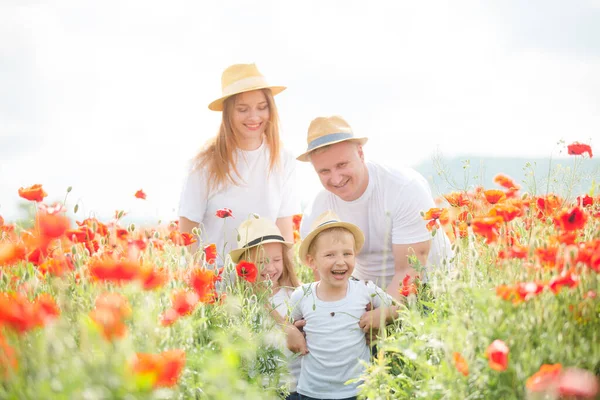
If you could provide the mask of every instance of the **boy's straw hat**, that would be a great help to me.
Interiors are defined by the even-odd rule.
[[[287,88],[283,86],[273,86],[268,84],[264,76],[258,70],[255,64],[235,64],[225,69],[222,75],[222,96],[209,104],[208,109],[215,111],[223,111],[223,104],[226,99],[234,95],[241,93],[260,89],[269,88],[274,96]]]
[[[351,232],[354,237],[355,243],[355,248],[357,253],[360,252],[365,240],[363,233],[359,227],[350,223],[340,221],[337,215],[333,211],[329,210],[323,213],[313,222],[311,231],[303,240],[299,249],[299,257],[302,262],[306,262],[306,258],[310,245],[319,233],[325,230],[337,227],[344,228]]]
[[[340,142],[350,140],[358,142],[362,145],[366,143],[369,138],[366,137],[356,138],[351,128],[345,120],[339,116],[331,116],[329,117],[319,117],[313,120],[309,126],[307,138],[307,148],[306,152],[297,157],[297,160],[306,162],[309,161],[309,153],[318,148]]]
[[[237,263],[242,255],[251,248],[268,243],[281,243],[289,248],[293,247],[293,243],[287,242],[283,238],[279,229],[274,222],[268,219],[251,217],[242,223],[238,229],[239,232],[238,249],[232,250],[229,254],[233,262]]]

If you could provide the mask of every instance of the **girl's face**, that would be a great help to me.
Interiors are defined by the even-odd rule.
[[[281,278],[283,271],[283,245],[280,243],[267,243],[260,246],[258,246],[252,249],[251,260],[254,260],[259,270],[261,281],[271,280],[274,288],[279,286],[279,279]]]
[[[261,141],[270,117],[269,105],[266,97],[262,90],[255,90],[253,91],[241,93],[236,96],[232,114],[232,125],[237,135],[239,136],[241,145],[248,144],[252,147],[256,142],[260,146]],[[246,150],[253,150],[251,147]]]

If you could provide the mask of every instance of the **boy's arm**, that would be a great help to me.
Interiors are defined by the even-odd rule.
[[[296,326],[286,319],[283,323],[282,326],[287,338],[287,346],[290,351],[304,355],[308,353],[308,349],[304,335]],[[303,317],[301,312],[300,305],[304,293],[302,288],[297,288],[290,298],[291,310],[289,315],[292,320],[298,320]]]

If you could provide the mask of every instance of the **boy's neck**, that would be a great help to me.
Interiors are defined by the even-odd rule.
[[[337,301],[342,299],[346,297],[347,292],[348,288],[348,281],[346,280],[342,286],[336,287],[327,284],[322,281],[317,282],[316,290],[316,294],[319,299],[323,301]]]

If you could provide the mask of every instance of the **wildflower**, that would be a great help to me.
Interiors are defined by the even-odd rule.
[[[453,352],[453,358],[454,364],[456,368],[459,372],[465,376],[469,376],[469,371],[467,362],[461,354],[457,352]]]
[[[134,280],[140,275],[140,268],[139,263],[129,260],[115,260],[109,257],[93,258],[89,263],[89,272],[91,277],[97,280],[106,281],[110,281],[119,283]]]
[[[474,232],[483,236],[486,238],[486,243],[490,244],[490,243],[494,242],[498,235],[498,231],[503,220],[500,216],[486,216],[482,217],[476,217],[470,222]]]
[[[502,174],[499,174],[494,177],[493,181],[504,188],[511,190],[512,189],[516,189],[516,190],[520,189],[520,186],[514,182],[514,180],[506,175]]]
[[[575,273],[573,269],[569,270],[562,271],[560,275],[555,277],[551,279],[548,286],[552,291],[553,293],[558,294],[562,288],[562,287],[566,286],[570,288],[576,287],[579,282],[579,277]]]
[[[149,265],[147,265],[140,268],[140,272],[139,279],[142,284],[143,290],[153,290],[164,285],[168,280],[168,276],[166,272],[163,268],[159,268]]]
[[[134,196],[139,199],[146,199],[146,195],[143,191],[142,189],[138,190],[137,190]]]
[[[500,202],[505,200],[506,199],[506,195],[503,191],[495,189],[492,189],[484,191],[484,196],[486,199],[488,203],[492,204],[492,205]]]
[[[411,278],[407,273],[403,279],[402,284],[402,285],[400,289],[400,294],[405,297],[407,297],[411,294],[416,294],[417,292],[417,288],[415,284],[413,283],[409,283],[409,282]]]
[[[173,243],[174,244],[180,246],[186,246],[190,245],[195,242],[196,242],[196,240],[192,234],[186,232],[182,233],[178,231],[174,230],[170,232],[169,237]]]
[[[449,219],[448,213],[448,209],[444,208],[432,208],[425,212],[422,219],[427,220],[431,220],[426,224],[427,229],[431,231],[433,228],[438,226],[438,220],[443,224],[447,223]]]
[[[44,262],[39,265],[39,269],[42,274],[49,274],[55,276],[62,276],[66,273],[74,270],[75,268],[71,257],[68,253],[67,255],[58,255],[51,257],[47,258]]]
[[[181,290],[174,293],[172,299],[172,309],[176,311],[179,316],[183,316],[191,314],[194,310],[198,303],[200,298],[197,293]]]
[[[80,222],[76,222],[77,225],[81,227],[85,226],[89,228],[95,233],[101,236],[107,236],[108,234],[108,227],[104,224],[100,222],[95,218],[88,218]],[[93,237],[90,238],[93,239]]]
[[[64,207],[60,205],[50,206],[41,205],[36,215],[36,221],[40,231],[40,235],[44,238],[51,239],[60,237],[69,229],[70,223],[69,219],[62,214],[66,211]]]
[[[536,199],[536,206],[538,210],[537,215],[538,219],[543,219],[554,214],[556,210],[561,206],[562,200],[559,196],[553,194],[549,194],[545,196],[541,196]]]
[[[510,203],[506,202],[501,202],[503,203],[496,204],[490,209],[489,216],[500,216],[505,222],[509,222],[518,217],[522,215],[521,209]]]
[[[179,314],[174,309],[170,308],[163,313],[160,318],[160,322],[162,326],[170,326],[176,322],[179,318]]]
[[[587,195],[582,196],[578,196],[576,202],[579,206],[584,207],[592,206],[594,203],[594,198],[586,194]]]
[[[216,216],[219,218],[225,218],[230,217],[234,218],[233,213],[232,215],[232,210],[228,208],[221,208],[223,209],[218,209],[216,212]]]
[[[159,354],[137,353],[131,363],[131,368],[135,374],[149,376],[153,383],[153,387],[171,387],[176,385],[186,361],[186,353],[182,350],[178,349],[163,352]]]
[[[246,261],[242,261],[236,265],[237,275],[247,281],[251,283],[255,282],[258,274],[258,270],[255,264]]]
[[[18,189],[19,196],[29,201],[42,202],[44,197],[47,197],[47,193],[43,189],[41,184],[35,184],[27,188],[22,187]]]
[[[292,219],[293,225],[293,230],[295,231],[299,231],[302,218],[303,215],[301,214],[296,214],[295,216],[294,214]]]
[[[471,202],[467,195],[463,192],[450,192],[452,193],[444,194],[443,196],[448,202],[452,207],[458,207],[467,206],[471,204]]]
[[[65,232],[65,236],[70,240],[75,243],[83,243],[86,241],[94,239],[95,235],[92,229],[86,226],[82,226],[75,229],[67,229]]]
[[[203,302],[210,302],[215,295],[215,283],[217,280],[217,275],[213,271],[202,268],[196,268],[190,273],[189,283],[199,297],[199,300]]]
[[[551,384],[555,382],[559,376],[562,370],[562,365],[559,363],[551,365],[549,364],[543,364],[538,371],[527,379],[526,384],[527,389],[533,392],[543,392],[547,390]]]
[[[556,220],[557,225],[562,229],[566,231],[571,231],[581,229],[585,226],[588,216],[579,206],[575,206],[569,210],[563,210],[558,216]]]
[[[485,354],[488,359],[490,368],[497,371],[503,371],[507,369],[508,365],[508,358],[509,348],[502,340],[496,339],[487,347]]]
[[[585,153],[589,153],[588,154],[591,159],[593,157],[592,150],[590,145],[584,144],[577,142],[575,142],[567,146],[569,156],[570,155],[581,155]]]
[[[20,243],[9,243],[0,243],[0,266],[8,265],[12,265],[17,263],[22,260],[25,260],[26,258],[27,251],[24,245]]]
[[[215,261],[217,256],[217,252],[216,245],[214,244],[210,244],[204,247],[205,260],[207,264],[213,264]]]
[[[600,391],[600,384],[597,377],[591,372],[583,369],[570,367],[564,370],[559,379],[558,386],[558,392],[561,398],[592,399],[597,398]]]
[[[102,335],[108,340],[111,341],[115,339],[125,337],[127,330],[125,323],[125,319],[131,316],[131,308],[126,297],[120,294],[107,292],[98,296],[95,303],[95,308],[89,314],[91,319],[101,330]]]

